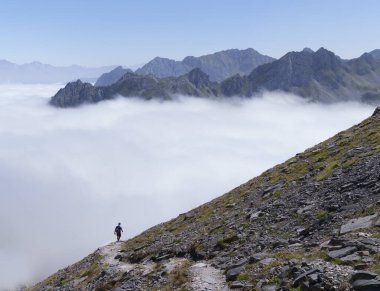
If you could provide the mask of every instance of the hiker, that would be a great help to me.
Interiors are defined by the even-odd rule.
[[[123,232],[123,230],[121,226],[121,223],[119,222],[115,229],[114,234],[118,235],[117,236],[117,241],[119,241],[121,236],[121,232]]]

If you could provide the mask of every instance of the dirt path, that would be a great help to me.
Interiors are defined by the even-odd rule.
[[[189,272],[191,277],[191,290],[198,291],[225,291],[230,290],[227,286],[222,271],[215,268],[208,264],[200,262],[190,266]],[[115,242],[100,248],[100,252],[103,258],[102,263],[104,267],[108,272],[116,274],[117,273],[123,273],[131,271],[137,267],[142,271],[142,275],[152,272],[154,264],[131,264],[122,262],[114,258],[120,253],[121,243]],[[170,272],[187,259],[171,259],[164,263],[164,265],[169,273]]]
[[[120,253],[120,249],[122,244],[121,242],[115,242],[100,248],[101,255],[103,256],[103,262],[104,266],[114,270],[112,271],[121,272],[126,272],[130,271],[136,267],[132,264],[121,262],[114,258]]]
[[[218,291],[216,290],[221,290],[225,291],[230,290],[227,286],[225,282],[225,278],[221,270],[219,270],[205,263],[199,262],[201,263],[197,263],[190,267],[191,282],[191,286],[192,290],[200,291],[213,290]]]

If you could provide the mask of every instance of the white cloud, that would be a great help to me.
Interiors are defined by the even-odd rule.
[[[113,228],[117,222],[121,221],[126,230],[124,237],[130,237],[153,225],[173,217],[226,192],[270,167],[360,121],[372,113],[372,107],[354,103],[330,105],[309,104],[299,98],[281,93],[264,94],[264,98],[242,101],[220,102],[187,97],[175,102],[149,102],[120,98],[116,100],[73,109],[56,109],[47,105],[47,98],[58,90],[59,85],[0,85],[0,233],[0,287],[39,279],[83,257],[101,245],[114,239]]]

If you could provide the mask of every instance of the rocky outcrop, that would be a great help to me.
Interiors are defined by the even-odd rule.
[[[146,75],[153,75],[159,78],[176,77],[183,75],[195,68],[199,68],[209,76],[211,81],[221,81],[235,74],[247,75],[254,69],[260,65],[274,61],[274,58],[260,54],[260,53],[253,49],[250,48],[245,50],[232,49],[198,57],[189,56],[184,58],[182,61],[175,61],[170,59],[157,57],[136,71],[137,74]]]
[[[50,104],[57,107],[67,107],[68,103],[71,106],[76,106],[85,103],[96,103],[106,99],[105,95],[103,90],[95,87],[89,83],[84,83],[80,80],[76,80],[78,81],[68,83],[65,87],[59,90],[54,97],[51,97]]]
[[[148,100],[154,98],[163,100],[172,99],[179,95],[194,96],[216,96],[220,94],[217,84],[210,81],[208,76],[199,69],[195,69],[184,75],[176,78],[170,78],[158,79],[151,75],[147,76],[138,75],[133,73],[125,73],[117,82],[110,86],[98,87],[92,85],[88,83],[84,83],[79,80],[75,82],[69,83],[62,89],[59,90],[56,95],[51,98],[50,104],[59,107],[73,107],[88,103],[96,103],[101,101],[115,98],[119,96],[126,97],[137,97]]]
[[[35,290],[47,290],[52,287],[64,290],[93,290],[101,288],[108,290],[147,290],[152,289],[191,290],[192,282],[199,282],[200,274],[197,279],[191,277],[201,271],[193,272],[192,266],[201,263],[214,268],[208,274],[215,274],[219,286],[225,285],[240,290],[290,290],[295,287],[304,290],[377,290],[379,282],[380,262],[380,228],[376,225],[380,214],[380,117],[378,109],[375,114],[361,123],[301,153],[227,193],[201,206],[164,223],[158,225],[119,245],[117,257],[118,272],[114,272],[96,252],[80,262],[61,271],[35,286]],[[202,73],[196,72],[191,78],[198,87],[207,84]],[[224,282],[220,282],[220,274],[224,274]]]

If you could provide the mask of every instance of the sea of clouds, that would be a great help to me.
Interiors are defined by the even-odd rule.
[[[72,109],[59,109],[48,106],[48,100],[62,85],[0,85],[0,287],[11,287],[18,283],[32,283],[85,256],[100,246],[114,240],[113,231],[117,222],[121,222],[125,230],[123,239],[136,235],[149,227],[171,218],[222,194],[299,152],[359,122],[370,115],[374,108],[363,104],[349,103],[330,105],[311,104],[297,97],[281,93],[272,93],[250,100],[235,99],[222,102],[193,98],[184,98],[171,102],[142,101],[137,99],[118,99]]]

